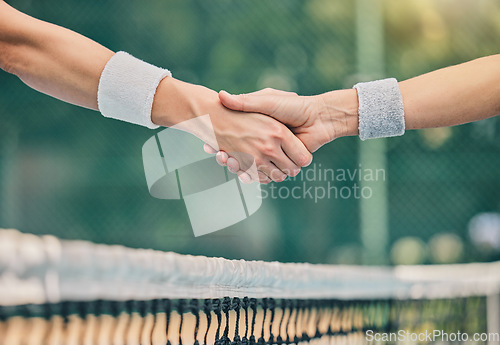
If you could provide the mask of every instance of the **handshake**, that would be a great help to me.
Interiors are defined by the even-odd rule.
[[[263,183],[281,182],[288,176],[295,176],[312,161],[312,153],[325,144],[339,137],[358,134],[358,126],[361,130],[358,112],[358,95],[360,90],[340,90],[314,96],[299,96],[295,93],[266,89],[249,94],[235,96],[223,91],[219,93],[202,86],[184,82],[172,77],[170,71],[148,64],[124,52],[118,52],[109,60],[101,73],[98,90],[98,108],[104,116],[155,128],[159,126],[172,127],[191,133],[206,143],[205,152],[217,154],[217,160],[221,165],[225,165],[245,183],[256,181]],[[391,85],[398,89],[396,80],[392,79]],[[208,114],[210,121],[206,121]]]
[[[230,145],[221,135],[218,139],[220,152],[208,144],[204,146],[205,151],[216,155],[217,163],[227,167],[230,172],[236,173],[243,183],[258,181],[262,183],[281,182],[288,176],[296,176],[302,168],[310,164],[312,160],[312,153],[327,143],[343,136],[358,135],[358,102],[355,90],[344,90],[316,96],[299,96],[295,93],[269,89],[265,89],[250,94],[232,95],[224,91],[219,92],[218,96],[222,105],[229,110],[241,112],[233,114],[242,126],[235,134],[237,138]],[[254,158],[257,169],[248,169],[253,163]],[[237,149],[250,155],[240,154]]]
[[[173,126],[197,136],[206,143],[205,151],[217,154],[217,161],[237,174],[243,182],[259,181],[265,183],[282,181],[288,176],[295,176],[312,161],[312,153],[325,144],[342,136],[357,135],[363,140],[373,138],[402,135],[406,129],[415,129],[452,126],[500,115],[500,53],[427,73],[398,83],[394,78],[358,84],[353,89],[333,91],[313,96],[299,96],[294,93],[267,89],[244,95],[231,95],[223,91],[218,93],[202,86],[186,83],[172,77],[170,71],[147,63],[124,52],[115,53],[93,41],[66,29],[29,17],[0,0],[0,68],[16,75],[30,87],[64,101],[101,112],[103,116],[152,128]],[[194,126],[190,120],[210,114],[210,127],[198,120]]]
[[[312,160],[312,153],[327,143],[344,136],[359,135],[363,139],[404,134],[403,104],[397,81],[393,79],[357,84],[354,89],[338,90],[314,96],[299,96],[295,93],[270,89],[266,89],[248,94],[232,95],[224,91],[217,93],[202,86],[185,83],[170,77],[163,79],[157,90],[151,118],[153,123],[162,126],[173,126],[197,136],[206,143],[204,148],[207,153],[215,154],[219,164],[228,167],[229,171],[236,173],[242,182],[247,183],[257,181],[261,183],[278,182],[285,180],[287,176],[296,176],[302,168],[309,165]],[[192,121],[180,122],[209,114],[212,126],[194,125]],[[167,100],[162,102],[162,95],[167,95]]]
[[[98,92],[99,109],[103,115],[152,128],[160,126],[172,127],[189,132],[205,142],[205,151],[216,155],[219,164],[225,165],[245,183],[256,181],[263,183],[281,182],[288,176],[295,176],[312,161],[312,153],[327,143],[344,136],[359,135],[361,140],[402,135],[406,129],[413,129],[451,126],[492,117],[500,113],[500,55],[495,55],[434,71],[399,83],[393,78],[356,84],[353,89],[337,90],[314,96],[300,96],[294,93],[267,89],[248,94],[232,95],[224,91],[218,93],[202,86],[186,83],[172,77],[169,71],[150,65],[123,52],[119,52],[108,61],[100,78]],[[188,121],[210,114],[210,121]]]

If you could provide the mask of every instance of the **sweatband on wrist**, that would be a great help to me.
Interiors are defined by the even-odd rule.
[[[103,116],[120,120],[144,126],[152,129],[160,127],[151,122],[151,114],[154,96],[157,88],[161,80],[168,76],[172,76],[170,71],[155,66],[138,59],[127,53],[122,51],[115,54],[107,63],[101,75],[98,90],[98,107]]]
[[[359,106],[358,110],[359,114],[359,136],[361,140],[386,137],[399,136],[404,134],[405,130],[405,125],[403,101],[397,80],[393,78],[363,83],[358,83],[353,87],[357,90],[358,96]]]

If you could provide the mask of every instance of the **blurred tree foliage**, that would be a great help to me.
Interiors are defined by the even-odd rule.
[[[181,201],[156,200],[149,196],[143,173],[141,147],[153,132],[127,124],[102,118],[97,113],[65,104],[29,89],[13,76],[0,72],[0,225],[28,232],[53,234],[64,238],[81,239],[190,253],[252,259],[274,259],[284,261],[338,262],[360,262],[358,199],[266,199],[260,211],[244,222],[214,234],[198,238],[193,237],[184,205]],[[355,1],[346,0],[288,0],[276,1],[252,0],[84,1],[54,1],[12,0],[6,2],[32,16],[67,27],[91,38],[116,51],[123,50],[152,63],[169,68],[177,78],[219,90],[247,92],[266,87],[274,87],[309,95],[352,86],[356,79]],[[392,242],[404,236],[415,236],[426,242],[436,233],[455,233],[465,244],[461,261],[492,259],[469,243],[467,228],[469,220],[478,212],[498,212],[500,204],[500,146],[497,133],[498,120],[492,119],[478,123],[452,128],[409,132],[405,136],[388,140],[389,228]],[[385,36],[385,74],[401,80],[439,68],[500,52],[500,2],[491,0],[383,0]],[[343,138],[321,149],[315,156],[316,167],[324,169],[358,169],[358,138]],[[289,188],[303,184],[299,178],[279,185]],[[352,187],[353,181],[334,181],[335,187]],[[307,182],[309,186],[325,186],[325,181]]]

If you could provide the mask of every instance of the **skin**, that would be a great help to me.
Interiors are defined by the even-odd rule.
[[[287,175],[294,176],[299,173],[301,167],[306,166],[311,162],[312,156],[301,141],[284,125],[269,117],[256,113],[242,114],[224,107],[221,103],[216,92],[204,87],[183,82],[174,78],[168,77],[161,81],[155,94],[152,111],[152,122],[161,126],[172,126],[197,117],[209,114],[217,142],[212,142],[206,128],[180,127],[225,152],[232,152],[232,156],[238,160],[238,168],[248,169],[252,164],[256,164],[257,170],[251,173],[249,178],[265,183],[273,181],[282,181]],[[101,73],[108,60],[113,56],[114,52],[79,34],[59,26],[38,20],[16,10],[4,2],[0,0],[0,68],[19,77],[27,85],[41,92],[66,102],[98,111],[97,92]]]
[[[399,83],[404,105],[406,129],[418,129],[458,125],[500,115],[500,55],[493,55],[431,72]],[[259,113],[268,115],[287,125],[312,153],[320,147],[340,137],[358,135],[358,102],[356,89],[334,91],[314,96],[301,96],[276,90],[266,89],[254,93],[241,95],[232,95],[224,91],[219,92],[220,101],[227,107],[234,110]],[[222,152],[218,153],[220,163],[231,163],[233,170],[239,170],[239,175],[243,175],[237,160]],[[207,144],[204,149],[211,154],[216,152]]]

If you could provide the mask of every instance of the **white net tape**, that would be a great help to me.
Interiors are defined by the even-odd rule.
[[[62,241],[52,236],[38,236],[21,233],[15,230],[0,230],[0,305],[15,305],[35,303],[55,303],[68,300],[90,301],[100,299],[119,300],[168,298],[172,299],[187,298],[253,297],[258,298],[398,299],[465,297],[476,295],[483,296],[498,293],[500,284],[500,262],[454,265],[422,266],[372,267],[321,265],[235,260],[198,256],[182,255],[174,253],[94,244],[82,241]]]

